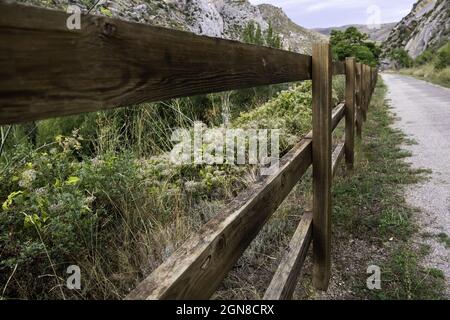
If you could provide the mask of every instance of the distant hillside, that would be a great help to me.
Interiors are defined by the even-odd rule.
[[[406,50],[412,58],[416,58],[427,49],[432,48],[436,48],[445,42],[450,40],[450,0],[419,0],[414,5],[412,11],[399,22],[393,29],[384,43],[382,48],[385,55],[393,49],[402,48]]]
[[[361,32],[368,34],[370,39],[377,42],[384,42],[387,38],[391,31],[397,23],[387,23],[385,24],[381,24],[379,29],[372,29],[365,25],[356,24],[337,27],[321,28],[316,28],[312,30],[328,36],[330,35],[332,30],[336,30],[343,31],[350,27],[355,27]]]

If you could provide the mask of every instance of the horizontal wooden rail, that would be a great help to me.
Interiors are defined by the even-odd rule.
[[[345,144],[342,142],[338,144],[333,152],[332,157],[332,175],[335,176],[337,169],[338,166],[340,162],[343,158],[345,149],[344,150]]]
[[[304,139],[280,160],[280,168],[276,173],[257,183],[251,188],[236,198],[227,208],[204,225],[198,233],[193,236],[186,242],[170,257],[142,282],[128,295],[126,299],[204,299],[209,298],[229,271],[245,250],[271,215],[277,208],[310,166],[312,162],[312,139]]]
[[[338,126],[340,122],[343,118],[345,114],[345,103],[341,103],[333,110],[332,119],[332,132]]]
[[[293,236],[288,249],[281,262],[268,288],[265,293],[264,298],[266,300],[286,300],[291,299],[296,286],[298,277],[300,273],[304,261],[311,241],[312,227],[312,212],[309,211],[304,213],[300,222]]]
[[[311,56],[227,40],[194,35],[195,34],[92,15],[81,15],[81,30],[70,30],[65,26],[69,15],[64,12],[16,4],[0,3],[0,124],[9,124],[135,104],[139,103],[258,86],[311,79]]]

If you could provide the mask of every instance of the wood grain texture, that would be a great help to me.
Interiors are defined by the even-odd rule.
[[[280,160],[280,168],[276,173],[256,183],[249,189],[235,199],[221,212],[204,225],[198,233],[194,235],[187,241],[170,257],[132,291],[125,299],[207,299],[212,295],[223,279],[258,233],[267,220],[297,183],[312,163],[312,140],[304,139]]]
[[[342,142],[338,144],[334,150],[332,156],[332,175],[335,176],[339,164],[342,159],[343,159],[344,155],[345,148],[345,144],[346,143]]]
[[[264,300],[290,300],[294,291],[311,241],[312,227],[312,212],[305,212],[289,244],[289,246],[278,267],[264,296]]]
[[[367,107],[368,95],[368,87],[367,74],[367,70],[366,65],[362,64],[361,67],[361,88],[362,100],[361,104],[362,118],[364,123],[367,119],[367,111],[368,105]]]
[[[272,84],[311,79],[311,57],[291,52],[215,38],[194,35],[190,33],[123,21],[99,16],[83,15],[81,19],[81,30],[67,30],[66,21],[69,15],[64,12],[14,4],[0,3],[0,125],[48,118],[167,99]]]
[[[354,165],[354,147],[355,125],[355,58],[347,58],[345,63],[346,71],[345,99],[346,102],[345,107],[345,158],[348,169],[352,169]]]
[[[361,138],[362,136],[362,124],[363,120],[362,115],[362,106],[361,108],[362,100],[362,92],[361,94],[362,88],[361,72],[362,66],[361,68],[361,63],[356,63],[356,81],[355,85],[356,89],[356,107],[355,105],[356,111],[356,132],[358,137]]]
[[[312,93],[313,97],[312,106],[313,138],[313,284],[317,290],[327,290],[330,276],[331,260],[331,186],[332,178],[331,165],[332,121],[331,109],[332,87],[332,72],[331,51],[329,43],[313,44],[312,65]]]
[[[332,130],[333,132],[338,125],[343,118],[345,114],[345,103],[339,103],[335,109],[333,109],[332,118]]]

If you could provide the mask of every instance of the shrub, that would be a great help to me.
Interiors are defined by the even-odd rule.
[[[414,65],[419,66],[424,65],[430,62],[434,59],[434,53],[430,50],[426,50],[414,60]]]
[[[136,159],[131,152],[108,153],[91,158],[80,158],[78,152],[81,147],[78,133],[74,132],[73,137],[58,136],[54,144],[36,151],[23,147],[18,148],[3,170],[0,179],[0,245],[2,249],[0,261],[0,283],[6,283],[9,276],[14,272],[14,281],[5,290],[5,297],[38,298],[54,298],[71,297],[78,293],[65,289],[63,278],[67,267],[72,264],[83,265],[84,296],[100,298],[120,296],[124,291],[123,278],[113,285],[114,290],[101,290],[105,286],[112,286],[111,276],[125,274],[134,281],[136,272],[149,255],[161,256],[159,249],[163,251],[168,247],[156,249],[155,238],[160,229],[168,229],[174,223],[176,215],[182,212],[188,213],[190,206],[203,199],[224,198],[242,187],[242,172],[245,168],[233,166],[191,165],[175,166],[165,154],[147,159]],[[144,237],[144,242],[150,246],[150,250],[141,250],[135,238]],[[126,263],[120,263],[119,253],[126,256]],[[130,260],[138,260],[134,265]],[[122,268],[131,268],[131,272]],[[128,246],[124,251],[121,246]],[[177,238],[175,232],[171,237]],[[55,286],[60,290],[52,290]],[[131,237],[133,244],[129,244]]]
[[[407,51],[402,48],[399,48],[392,50],[389,55],[390,57],[398,63],[401,68],[408,68],[412,66],[413,65],[413,61],[411,57],[409,55]]]
[[[15,279],[16,286],[10,285],[6,291],[7,296],[32,298],[43,297],[61,297],[59,289],[52,292],[51,287],[60,285],[59,276],[64,274],[67,266],[81,260],[92,253],[95,245],[99,243],[106,245],[110,236],[109,230],[114,230],[118,212],[112,203],[115,199],[131,194],[130,186],[135,185],[137,169],[131,158],[126,156],[122,157],[106,156],[101,160],[97,159],[78,161],[77,151],[81,147],[76,135],[72,137],[57,137],[58,145],[41,151],[19,150],[14,154],[13,165],[6,167],[1,177],[0,198],[4,199],[0,216],[0,246],[2,250],[0,265],[1,283],[6,283],[6,277],[16,268]],[[42,277],[46,274],[51,274],[51,279]],[[130,196],[127,201],[133,201]]]
[[[349,27],[344,31],[332,30],[330,40],[331,45],[334,58],[343,61],[347,57],[356,57],[357,61],[373,66],[378,64],[381,51],[380,47],[376,44],[368,39],[368,35],[360,32],[356,27]]]
[[[449,66],[450,66],[450,43],[448,43],[440,48],[437,53],[436,58],[434,65],[437,70],[441,70]]]

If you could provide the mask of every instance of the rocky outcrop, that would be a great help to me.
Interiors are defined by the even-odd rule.
[[[450,41],[450,1],[446,0],[420,0],[415,3],[411,12],[396,25],[383,45],[383,54],[386,55],[393,49],[398,48],[404,48],[412,58],[415,58],[429,48],[434,48],[446,41]]]
[[[282,9],[268,4],[260,4],[258,7],[264,19],[271,24],[274,30],[281,35],[283,46],[284,49],[294,51],[311,54],[312,48],[312,43],[324,41],[328,41],[328,37],[321,34],[302,27],[296,24],[284,13]]]
[[[101,0],[99,5],[92,7],[96,0],[54,0],[50,1],[34,0],[18,0],[18,2],[61,9],[65,9],[69,3],[76,4],[85,12],[92,8],[91,13],[102,15],[109,15],[126,20],[188,31],[198,34],[235,40],[240,40],[244,28],[251,22],[257,23],[262,31],[266,30],[271,22],[275,31],[279,33],[285,49],[289,49],[302,53],[310,53],[312,41],[328,40],[323,35],[303,28],[297,25],[288,18],[281,9],[268,5],[253,6],[248,0],[112,0]]]

